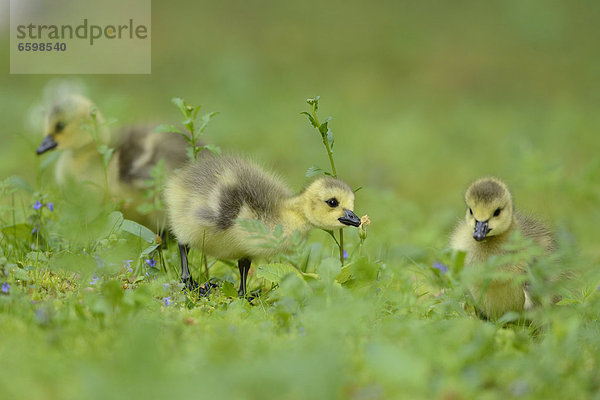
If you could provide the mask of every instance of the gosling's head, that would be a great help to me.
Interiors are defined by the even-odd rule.
[[[507,231],[510,227],[513,221],[513,207],[511,195],[506,185],[501,181],[495,178],[487,177],[476,181],[466,190],[465,199],[467,207],[466,216],[466,221],[473,230],[473,238],[479,242],[490,236],[499,235]]]
[[[321,229],[330,230],[341,228],[348,225],[358,227],[360,224],[360,219],[353,213],[355,195],[351,188],[345,183],[340,180],[329,177],[322,177],[312,181],[302,194],[304,214],[311,224]]]
[[[93,139],[89,131],[83,128],[83,124],[90,123],[93,106],[92,102],[86,98],[78,95],[69,95],[57,101],[50,109],[46,118],[45,127],[46,136],[37,149],[37,154],[39,155],[55,148],[62,150],[76,150],[92,143]],[[101,117],[97,112],[96,117],[99,124],[102,120]]]

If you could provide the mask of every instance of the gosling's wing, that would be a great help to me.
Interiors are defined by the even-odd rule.
[[[213,163],[219,163],[218,181],[211,196],[210,207],[215,224],[221,230],[227,229],[235,224],[237,219],[253,219],[269,225],[278,221],[282,202],[290,195],[285,187],[276,177],[265,171],[250,161],[233,157],[213,158]],[[211,215],[206,211],[205,215]]]
[[[145,181],[151,179],[152,168],[156,166],[160,160],[164,160],[165,166],[168,173],[183,166],[187,159],[186,150],[186,141],[177,133],[162,133],[154,132],[150,126],[136,126],[123,130],[120,134],[121,141],[118,147],[119,180],[124,183],[139,188],[143,187]]]
[[[529,215],[526,214],[516,213],[517,222],[520,230],[523,235],[532,239],[539,245],[549,252],[553,251],[556,247],[556,240],[551,230],[546,227],[543,223]]]

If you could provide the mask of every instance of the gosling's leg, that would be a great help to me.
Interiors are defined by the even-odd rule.
[[[240,297],[244,297],[246,294],[246,285],[248,272],[250,268],[251,262],[251,260],[245,258],[243,259],[238,260],[238,266],[240,274],[240,280],[241,278],[240,286],[238,292],[238,293]]]
[[[192,278],[189,269],[188,264],[188,260],[187,256],[189,251],[189,246],[185,245],[181,243],[178,243],[179,250],[180,254],[181,266],[181,280],[185,285],[185,289],[192,291],[197,289],[198,285]]]

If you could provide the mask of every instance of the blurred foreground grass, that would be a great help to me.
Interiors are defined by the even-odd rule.
[[[236,269],[219,262],[212,271],[222,284],[210,298],[191,301],[182,294],[173,273],[179,262],[173,245],[164,253],[168,274],[148,265],[147,241],[110,226],[111,211],[90,203],[81,190],[61,194],[34,150],[43,135],[40,119],[44,90],[55,77],[7,75],[7,62],[0,65],[1,179],[17,175],[15,194],[2,193],[1,226],[21,225],[0,235],[0,282],[10,285],[0,296],[0,398],[146,398],[185,397],[313,399],[466,398],[597,398],[600,387],[599,262],[598,229],[600,225],[599,90],[598,16],[600,7],[588,2],[533,1],[433,3],[384,2],[230,3],[153,2],[153,73],[149,76],[92,76],[68,78],[80,82],[107,117],[117,118],[120,124],[142,121],[173,123],[177,118],[168,99],[178,95],[221,113],[210,126],[207,139],[228,151],[244,153],[275,169],[297,189],[305,182],[304,171],[311,165],[328,165],[317,138],[300,114],[306,97],[322,95],[321,115],[335,117],[330,126],[336,134],[335,154],[339,175],[354,187],[365,187],[357,193],[356,212],[372,219],[362,258],[358,256],[356,232],[347,234],[353,278],[339,285],[329,278],[338,270],[329,257],[337,251],[324,233],[314,232],[303,249],[308,270],[323,279],[280,277],[275,290],[253,270],[250,284],[267,292],[254,307],[227,294]],[[580,272],[563,304],[538,310],[531,315],[543,328],[479,321],[467,304],[450,256],[444,251],[450,230],[463,214],[462,191],[473,178],[492,173],[505,179],[514,192],[517,206],[550,221],[562,241],[564,267]],[[32,209],[36,200],[53,203],[55,211]],[[447,275],[431,267],[438,260],[451,266]],[[41,235],[31,235],[32,222],[40,222]],[[8,40],[0,41],[1,54],[8,54]]]

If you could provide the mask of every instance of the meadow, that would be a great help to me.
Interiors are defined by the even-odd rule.
[[[8,73],[8,40],[1,40],[0,93],[0,389],[1,399],[213,398],[236,399],[474,399],[523,398],[600,399],[600,250],[597,230],[600,225],[600,114],[598,5],[587,2],[538,1],[382,2],[187,2],[152,2],[152,75],[12,75]],[[117,127],[140,122],[180,125],[181,116],[170,100],[175,97],[203,106],[200,113],[217,112],[201,138],[226,153],[244,154],[278,173],[296,191],[307,183],[306,171],[313,166],[331,169],[320,135],[301,112],[311,111],[305,100],[320,95],[319,118],[331,117],[337,174],[357,190],[355,213],[370,218],[365,239],[352,227],[344,231],[346,258],[341,266],[336,244],[326,232],[315,231],[290,254],[254,263],[248,281],[254,300],[237,298],[238,269],[228,262],[209,260],[213,290],[205,298],[184,293],[178,277],[179,255],[174,242],[161,249],[154,231],[124,220],[117,206],[76,187],[58,188],[53,179],[54,156],[34,154],[43,136],[43,116],[52,92],[65,84],[85,92]],[[563,299],[556,305],[545,304],[522,315],[511,312],[495,322],[478,319],[464,286],[470,277],[462,267],[462,255],[448,249],[448,237],[465,212],[463,192],[472,180],[489,174],[503,178],[512,189],[517,207],[545,221],[555,231],[560,248],[555,258],[541,256],[519,241],[518,258],[535,261],[528,278],[542,281],[552,267],[570,272],[570,278],[539,293],[543,298],[559,290]],[[200,251],[191,252],[192,274],[205,279]],[[8,26],[0,24],[0,37],[8,39]]]

